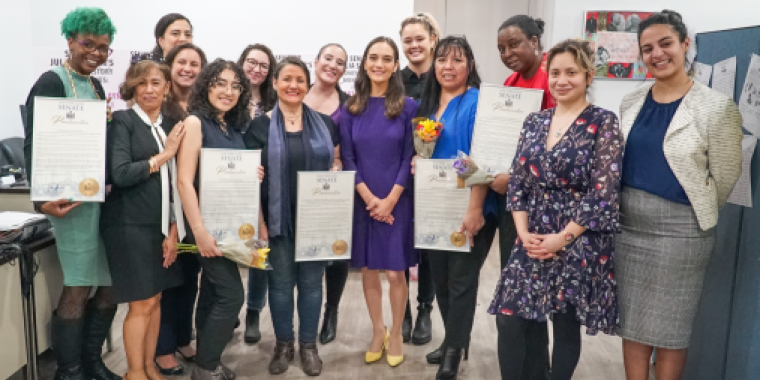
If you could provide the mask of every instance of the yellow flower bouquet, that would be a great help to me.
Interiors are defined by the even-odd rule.
[[[268,256],[270,249],[267,243],[261,240],[252,239],[231,243],[226,243],[218,244],[218,248],[222,253],[224,257],[240,265],[245,267],[266,270],[271,270],[272,268],[268,260]],[[189,244],[177,243],[176,246],[178,253],[191,253],[200,254],[197,245]]]
[[[434,150],[436,143],[440,137],[444,126],[440,123],[424,117],[412,119],[414,127],[414,144],[417,154],[423,158],[430,159]]]

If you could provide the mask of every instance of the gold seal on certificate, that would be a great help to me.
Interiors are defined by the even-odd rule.
[[[459,232],[455,232],[451,234],[450,239],[451,243],[456,247],[463,247],[467,240],[464,234]]]
[[[255,228],[250,223],[246,223],[242,225],[241,225],[239,229],[238,230],[238,234],[240,238],[244,240],[248,240],[255,236]]]
[[[98,183],[96,179],[90,178],[85,178],[80,182],[78,187],[80,194],[86,197],[91,197],[97,194],[100,188]]]
[[[341,256],[347,252],[348,246],[345,240],[337,240],[337,241],[333,243],[332,248],[333,253],[339,256]]]

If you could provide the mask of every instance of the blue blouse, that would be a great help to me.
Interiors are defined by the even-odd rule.
[[[479,95],[479,89],[471,88],[464,93],[450,100],[439,121],[443,124],[443,129],[431,158],[434,159],[449,159],[456,158],[459,150],[469,155],[472,139]],[[496,195],[493,191],[489,191],[484,206],[484,215],[494,214],[495,216],[498,212],[498,203]],[[431,115],[430,118],[435,120],[435,115]]]
[[[665,136],[672,119],[681,103],[682,99],[666,104],[658,103],[654,100],[650,91],[640,112],[627,138],[623,166],[622,185],[646,191],[674,202],[687,205],[691,204],[682,186],[675,176],[664,154],[663,145]]]

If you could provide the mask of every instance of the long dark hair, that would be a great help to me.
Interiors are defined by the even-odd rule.
[[[242,69],[249,53],[253,50],[258,50],[266,54],[269,60],[269,70],[264,80],[259,87],[259,89],[261,100],[260,107],[263,112],[267,112],[273,109],[274,105],[277,101],[277,97],[272,84],[275,69],[277,66],[277,62],[276,58],[270,49],[265,45],[256,43],[258,44],[249,45],[245,48],[238,59],[237,63]]]
[[[151,53],[154,55],[163,58],[164,54],[162,47],[158,43],[158,39],[164,36],[166,30],[170,25],[179,20],[185,20],[189,24],[192,30],[192,24],[189,19],[181,14],[177,13],[171,13],[162,17],[157,23],[155,28],[154,35],[156,41],[156,45]]]
[[[175,95],[176,86],[172,85],[171,89],[171,93],[168,99],[163,103],[162,114],[166,117],[174,121],[183,120],[188,114],[179,104]],[[164,63],[171,70],[174,62],[178,54],[185,49],[190,49],[195,51],[199,55],[201,62],[201,70],[207,66],[207,58],[202,49],[195,45],[188,43],[189,44],[176,45],[167,55]]]
[[[396,44],[391,38],[382,36],[374,39],[367,45],[363,55],[355,82],[355,94],[348,99],[345,106],[352,115],[359,115],[366,109],[371,93],[371,82],[364,66],[366,62],[370,48],[378,43],[386,43],[391,47],[394,52],[394,63],[399,62],[399,50]],[[388,87],[385,94],[385,118],[392,119],[397,117],[402,113],[405,103],[404,87],[399,68],[390,76]]]
[[[228,126],[235,128],[240,128],[244,126],[250,118],[248,110],[251,94],[250,84],[242,69],[234,62],[225,60],[218,58],[201,71],[193,87],[188,104],[188,112],[196,112],[205,117],[215,120],[217,119],[218,111],[209,101],[209,93],[212,87],[214,86],[223,70],[228,69],[233,71],[241,87],[241,92],[238,100],[235,106],[224,115],[224,119]]]
[[[469,87],[480,89],[481,80],[475,62],[474,54],[470,45],[464,37],[460,37],[448,36],[439,42],[434,52],[434,58],[430,68],[426,76],[422,93],[418,116],[428,117],[438,110],[442,88],[435,74],[435,64],[438,58],[447,56],[452,50],[455,54],[458,52],[466,58],[468,70],[466,84]]]

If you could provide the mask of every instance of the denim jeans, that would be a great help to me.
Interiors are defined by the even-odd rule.
[[[255,310],[260,312],[265,307],[268,287],[268,270],[253,269],[249,269],[247,285],[247,303],[246,301],[247,310]]]
[[[269,257],[273,270],[268,273],[269,285],[269,302],[276,339],[280,341],[290,341],[295,339],[293,319],[294,315],[294,287],[298,287],[297,303],[299,322],[299,341],[303,343],[312,343],[316,342],[318,327],[322,305],[322,279],[326,265],[326,261],[295,262],[295,239],[291,237],[277,237],[270,240],[271,251]]]

